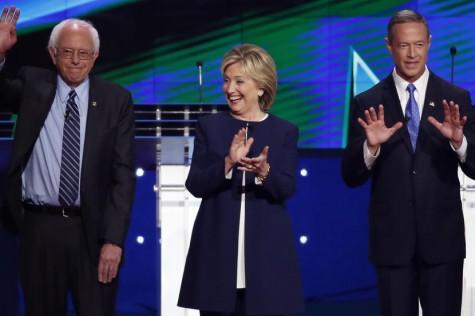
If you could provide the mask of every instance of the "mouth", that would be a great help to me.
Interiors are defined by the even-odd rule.
[[[412,62],[407,62],[405,63],[407,67],[412,68],[416,67],[419,63],[414,61],[410,61]]]
[[[228,94],[228,100],[232,102],[233,103],[237,102],[241,100],[242,100],[243,97],[241,96],[229,96]]]

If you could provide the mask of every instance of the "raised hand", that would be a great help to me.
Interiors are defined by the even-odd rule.
[[[444,120],[442,123],[437,121],[434,117],[430,116],[428,118],[429,122],[438,129],[440,133],[450,141],[454,147],[456,149],[460,148],[463,140],[463,128],[467,121],[467,117],[465,116],[461,118],[458,104],[456,104],[452,101],[448,102],[445,100],[443,100],[444,114]]]
[[[0,61],[1,63],[4,59],[6,52],[10,50],[17,41],[16,30],[16,26],[18,19],[20,15],[20,10],[11,5],[9,9],[6,5],[3,9],[0,19]]]
[[[234,135],[228,154],[225,159],[225,174],[237,163],[244,157],[247,155],[254,140],[252,137],[246,140],[246,128],[241,128],[238,133]]]
[[[367,140],[368,148],[372,154],[375,154],[379,148],[381,144],[385,143],[393,134],[403,126],[403,122],[398,122],[391,127],[388,128],[385,124],[384,119],[384,108],[381,103],[378,108],[378,112],[372,107],[364,112],[365,120],[358,118],[359,124],[364,128]]]

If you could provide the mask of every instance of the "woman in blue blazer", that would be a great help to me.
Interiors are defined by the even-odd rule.
[[[224,79],[223,88],[230,111],[206,116],[200,119],[197,125],[192,165],[185,186],[195,196],[203,199],[195,222],[181,288],[178,305],[200,310],[202,316],[241,315],[279,315],[303,311],[303,295],[292,227],[285,203],[295,192],[296,186],[298,127],[268,113],[276,94],[277,79],[274,61],[266,51],[256,45],[244,44],[233,49],[225,55],[221,67]]]

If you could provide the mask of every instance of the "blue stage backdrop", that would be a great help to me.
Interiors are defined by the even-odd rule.
[[[300,147],[309,149],[332,148],[343,148],[346,143],[347,118],[349,103],[354,93],[363,91],[391,72],[392,59],[385,46],[386,25],[390,16],[398,10],[405,8],[418,10],[428,18],[434,41],[430,50],[429,67],[447,79],[451,78],[451,46],[457,47],[454,82],[474,92],[475,85],[471,70],[475,68],[475,59],[470,56],[475,49],[475,32],[472,21],[475,14],[475,3],[471,1],[368,1],[358,0],[326,1],[295,0],[289,1],[264,0],[248,1],[198,0],[153,1],[149,0],[107,0],[103,1],[83,0],[53,1],[26,0],[17,2],[22,11],[19,25],[20,37],[16,49],[9,57],[9,65],[18,66],[25,61],[39,65],[51,65],[46,50],[38,54],[46,45],[51,27],[60,20],[69,17],[81,17],[91,20],[98,28],[102,37],[101,53],[94,72],[131,89],[136,104],[197,103],[199,98],[197,61],[203,61],[203,102],[208,103],[225,103],[221,87],[222,79],[219,68],[223,54],[234,46],[244,42],[255,43],[267,49],[275,59],[278,68],[279,88],[277,99],[271,111],[299,125],[301,129]]]
[[[427,17],[433,37],[429,55],[429,67],[443,77],[450,79],[452,60],[449,48],[456,46],[454,82],[475,93],[475,82],[472,73],[475,68],[475,29],[472,22],[475,16],[475,1],[442,1],[290,0],[231,1],[227,0],[66,0],[62,1],[20,0],[15,3],[22,11],[18,26],[19,36],[18,43],[8,55],[4,71],[14,73],[24,64],[52,68],[46,47],[51,27],[59,21],[69,17],[79,17],[91,20],[101,33],[101,50],[94,72],[131,90],[136,104],[198,103],[199,95],[197,61],[203,61],[203,103],[226,103],[221,90],[222,79],[219,68],[222,56],[235,45],[242,43],[254,43],[267,49],[275,59],[278,68],[279,86],[278,96],[271,112],[297,124],[301,131],[299,147],[303,150],[300,165],[308,174],[299,176],[298,193],[288,204],[293,221],[298,245],[306,299],[337,300],[376,298],[374,273],[367,261],[367,211],[368,185],[352,190],[345,187],[340,178],[338,151],[345,147],[349,103],[354,94],[364,91],[389,74],[392,69],[392,59],[385,47],[386,25],[391,15],[404,8],[417,10]],[[152,189],[155,183],[154,158],[138,151],[138,160],[148,166],[144,176],[140,178],[131,228],[126,250],[127,260],[122,275],[118,311],[148,312],[157,310],[157,285],[159,256],[156,224],[155,195]],[[8,277],[16,276],[10,271],[15,264],[14,241],[0,236],[7,252],[1,266]],[[0,284],[1,296],[14,302],[19,298]],[[8,154],[0,154],[3,172]],[[6,312],[0,304],[0,314]],[[328,149],[333,150],[327,157]]]

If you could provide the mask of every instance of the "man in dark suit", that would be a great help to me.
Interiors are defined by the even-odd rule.
[[[371,89],[357,96],[353,100],[348,144],[342,160],[342,176],[347,185],[354,188],[371,178],[371,193],[369,209],[370,242],[369,257],[376,269],[382,315],[401,316],[418,315],[418,300],[425,315],[433,316],[438,315],[452,316],[460,315],[461,307],[463,268],[465,253],[464,224],[458,174],[458,165],[471,178],[475,178],[475,115],[468,91],[453,85],[437,76],[426,67],[431,38],[426,20],[419,13],[408,10],[399,11],[389,22],[386,45],[394,60],[395,67],[391,74]]]
[[[118,286],[118,275],[135,192],[134,159],[133,141],[134,137],[134,119],[132,97],[127,90],[89,74],[99,53],[99,37],[97,31],[88,21],[69,19],[58,24],[52,31],[48,47],[49,53],[58,72],[25,66],[14,79],[0,78],[0,105],[18,115],[1,219],[2,227],[20,235],[20,275],[25,301],[26,315],[58,316],[67,314],[68,290],[78,315],[113,315]],[[6,63],[5,55],[16,42],[16,24],[20,14],[19,10],[12,6],[4,8],[0,20],[0,68]]]

